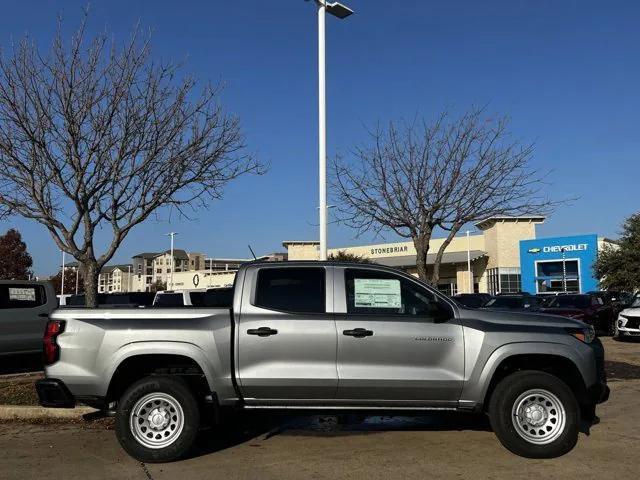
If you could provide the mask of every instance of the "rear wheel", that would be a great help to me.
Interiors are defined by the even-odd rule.
[[[196,401],[187,384],[182,379],[174,377],[150,376],[140,380],[129,387],[119,400],[116,418],[116,435],[122,447],[133,457],[140,461],[152,463],[174,461],[185,455],[192,446],[197,436],[200,420],[200,412]]]
[[[577,444],[580,413],[579,406],[571,389],[560,379],[548,373],[537,371],[522,371],[507,376],[496,386],[489,403],[489,414],[492,427],[498,438],[505,447],[518,455],[530,458],[554,458],[569,452]]]

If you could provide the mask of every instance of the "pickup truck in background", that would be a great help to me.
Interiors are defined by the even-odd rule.
[[[576,445],[580,418],[595,419],[595,405],[608,399],[602,344],[594,337],[593,328],[573,319],[554,316],[466,308],[405,273],[384,266],[326,262],[254,262],[243,265],[237,273],[231,308],[67,309],[53,312],[45,333],[46,378],[36,384],[42,406],[72,408],[79,402],[116,414],[116,436],[127,453],[144,462],[165,462],[181,458],[191,447],[204,421],[224,417],[227,409],[314,409],[384,411],[449,410],[487,412],[494,432],[505,447],[517,454],[535,459],[564,455]]]
[[[58,307],[58,301],[52,285],[48,282],[15,280],[0,280],[0,356],[7,355],[30,354],[42,352],[42,336],[50,314]]]

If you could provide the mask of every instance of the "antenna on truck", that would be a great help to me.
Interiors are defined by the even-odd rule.
[[[255,261],[256,259],[257,261],[257,258],[251,246],[252,245],[248,245],[248,247]]]

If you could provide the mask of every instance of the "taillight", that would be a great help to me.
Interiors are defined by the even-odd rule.
[[[49,320],[46,325],[43,341],[43,360],[45,365],[50,365],[56,362],[60,356],[60,349],[55,339],[64,331],[65,322],[60,320]]]

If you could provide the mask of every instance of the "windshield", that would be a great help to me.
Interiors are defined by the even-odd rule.
[[[580,309],[589,307],[591,300],[590,296],[582,295],[560,295],[555,297],[548,303],[548,307],[555,308],[559,307],[562,308],[576,308]]]
[[[640,307],[640,295],[639,295],[635,297],[631,305],[631,307],[637,308]]]
[[[171,294],[161,294],[157,295],[154,304],[154,306],[170,307],[183,306],[183,293],[173,293]]]
[[[519,309],[523,309],[523,299],[519,297],[497,297],[490,300],[484,307],[491,308]]]

